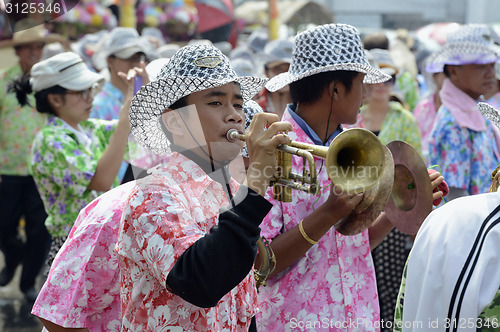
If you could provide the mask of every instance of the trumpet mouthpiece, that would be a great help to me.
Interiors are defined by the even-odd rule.
[[[237,140],[239,135],[240,135],[238,131],[239,130],[234,129],[230,129],[226,134],[226,139],[227,137],[228,141],[233,142]]]

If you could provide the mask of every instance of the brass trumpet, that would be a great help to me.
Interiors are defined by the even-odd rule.
[[[365,129],[348,129],[339,134],[328,147],[314,145],[293,141],[288,145],[279,145],[277,153],[278,170],[269,184],[273,187],[274,198],[283,202],[292,202],[292,189],[300,190],[317,196],[320,190],[314,157],[326,160],[326,167],[330,181],[337,187],[349,193],[364,193],[363,199],[349,216],[339,221],[334,227],[343,235],[352,235],[357,234],[368,228],[383,208],[388,200],[394,178],[394,166],[391,152],[379,140],[376,135]],[[261,265],[259,269],[255,269],[256,288],[266,284],[267,277],[274,269],[276,262],[273,251],[265,238],[261,237],[257,243],[261,260]],[[292,173],[292,154],[303,158],[303,165],[302,174]],[[245,135],[239,134],[236,129],[230,129],[226,134],[226,138],[230,141],[240,140],[245,141]],[[360,177],[359,170],[363,171]],[[308,170],[305,164],[307,160]]]
[[[319,193],[320,187],[317,177],[316,167],[314,157],[325,159],[327,171],[331,182],[341,190],[350,193],[358,193],[365,192],[376,185],[379,181],[385,167],[390,167],[386,163],[384,146],[373,133],[365,129],[348,129],[339,134],[332,142],[329,147],[315,145],[293,141],[288,145],[279,145],[277,154],[278,162],[278,170],[271,182],[274,189],[275,199],[285,202],[291,202],[291,189],[301,190],[314,195]],[[304,158],[304,167],[307,159],[308,169],[303,167],[302,174],[291,173],[291,154]],[[226,135],[228,140],[233,142],[237,139],[245,141],[245,135],[239,134],[237,130],[231,128]]]

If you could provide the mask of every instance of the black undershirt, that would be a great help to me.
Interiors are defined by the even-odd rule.
[[[181,255],[168,275],[166,281],[167,289],[192,304],[205,308],[216,306],[220,299],[240,283],[248,274],[253,265],[257,251],[256,243],[260,236],[260,224],[273,205],[251,189],[242,185],[233,197],[229,184],[230,176],[227,165],[217,167],[212,163],[199,157],[191,151],[181,151],[179,148],[179,152],[196,163],[215,181],[220,182],[230,201],[230,206],[224,209],[220,208],[218,224],[212,227],[208,233],[197,241]],[[255,322],[251,322],[250,331],[256,331]]]

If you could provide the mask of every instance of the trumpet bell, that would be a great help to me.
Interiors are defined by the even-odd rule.
[[[365,192],[377,184],[385,166],[386,162],[384,147],[376,136],[371,131],[364,129],[357,128],[355,129],[348,129],[339,134],[331,143],[326,156],[326,165],[330,180],[334,183],[336,187],[343,191],[351,194]]]
[[[346,217],[345,217],[338,222],[334,226],[338,232],[344,235],[355,235],[361,233],[371,225],[384,208],[388,200],[391,193],[394,179],[394,167],[392,153],[388,148],[380,144],[383,152],[381,155],[383,159],[383,166],[377,182],[369,189],[365,192],[362,200],[354,210]]]
[[[409,235],[415,235],[428,214],[432,211],[433,202],[432,195],[432,188],[427,169],[423,160],[416,150],[412,146],[405,142],[401,141],[393,141],[386,146],[391,150],[394,160],[395,169],[393,190],[387,203],[385,210],[386,215],[393,225],[402,232]]]

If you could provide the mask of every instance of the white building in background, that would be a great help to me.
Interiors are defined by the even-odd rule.
[[[313,0],[330,8],[337,23],[346,23],[362,28],[384,28],[388,29],[405,28],[411,30],[429,23],[440,22],[475,23],[493,23],[500,22],[500,0]],[[234,0],[236,6],[246,0]]]

